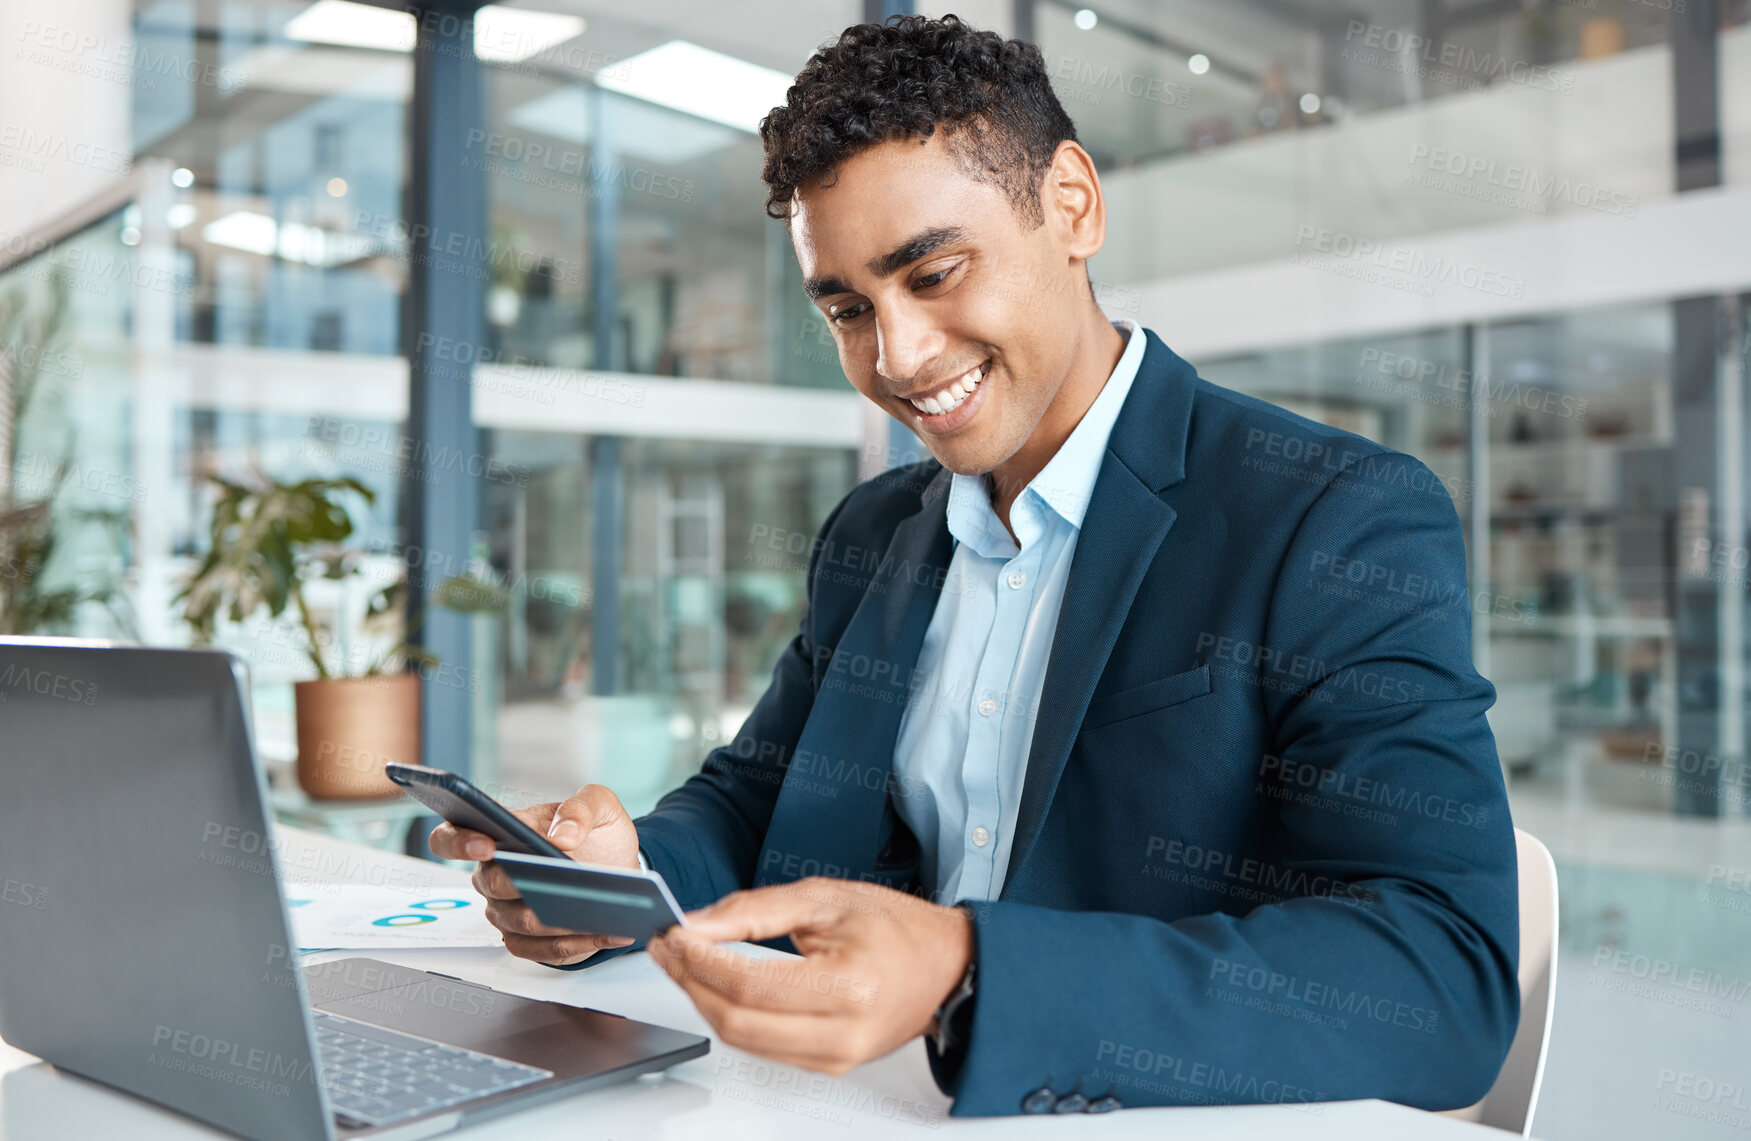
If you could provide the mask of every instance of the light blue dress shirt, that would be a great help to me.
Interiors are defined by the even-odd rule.
[[[1113,323],[1127,338],[1126,348],[1093,404],[1061,448],[1023,491],[1010,510],[1013,540],[992,507],[985,476],[952,475],[946,521],[956,545],[941,594],[920,650],[915,677],[920,678],[903,713],[894,756],[896,810],[920,842],[923,885],[938,902],[997,899],[1006,875],[1040,695],[1080,527],[1106,452],[1108,440],[1144,355],[1145,339],[1130,320]]]

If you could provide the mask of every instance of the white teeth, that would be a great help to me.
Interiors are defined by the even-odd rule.
[[[965,399],[964,395],[952,393],[949,389],[922,400],[911,399],[911,403],[925,413],[933,415],[951,411]]]
[[[970,395],[981,381],[982,365],[971,370],[942,390],[921,400],[915,399],[909,401],[918,409],[928,414],[934,415],[952,411]]]

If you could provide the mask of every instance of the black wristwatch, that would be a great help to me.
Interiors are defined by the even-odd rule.
[[[966,969],[958,985],[936,1011],[932,1035],[939,1056],[946,1056],[950,1050],[966,1045],[969,1036],[975,984],[976,956],[970,956]]]

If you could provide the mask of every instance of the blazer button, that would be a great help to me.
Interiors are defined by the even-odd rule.
[[[1027,1095],[1021,1103],[1021,1111],[1028,1114],[1044,1114],[1052,1111],[1057,1102],[1057,1098],[1053,1091],[1048,1088],[1042,1087]]]
[[[1088,1099],[1077,1091],[1072,1093],[1058,1100],[1052,1111],[1057,1114],[1064,1114],[1085,1112],[1089,1105]]]
[[[1123,1107],[1122,1103],[1115,1097],[1109,1095],[1096,1099],[1089,1103],[1086,1112],[1091,1113],[1106,1113]]]

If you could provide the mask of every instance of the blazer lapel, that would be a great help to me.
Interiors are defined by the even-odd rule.
[[[922,493],[922,508],[899,523],[882,561],[825,668],[810,716],[797,743],[796,756],[809,758],[808,779],[786,782],[779,793],[755,880],[757,886],[818,874],[853,880],[874,870],[879,855],[894,751],[901,716],[912,691],[911,677],[954,551],[945,515],[950,474],[942,469]]]
[[[1050,655],[1029,755],[1010,858],[1000,898],[1010,898],[1038,836],[1095,687],[1128,616],[1142,580],[1177,516],[1159,492],[1182,478],[1196,372],[1149,331],[1137,329],[1147,337],[1145,357],[1115,426],[1080,530]]]

